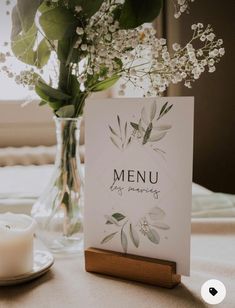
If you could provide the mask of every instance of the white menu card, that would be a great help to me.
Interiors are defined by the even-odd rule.
[[[85,166],[85,248],[92,247],[176,262],[178,274],[189,275],[190,263],[191,202],[192,196],[192,165],[193,143],[193,117],[194,99],[190,97],[165,97],[159,98],[90,99],[86,102],[85,115],[85,143],[86,147]]]

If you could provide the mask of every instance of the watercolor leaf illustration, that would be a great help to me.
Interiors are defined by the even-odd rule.
[[[149,228],[148,233],[147,231],[147,236],[150,241],[155,244],[159,244],[160,240],[160,237],[156,230],[152,228]]]
[[[128,243],[127,237],[125,232],[124,231],[122,227],[121,232],[121,244],[124,252],[127,253]]]
[[[164,138],[172,127],[171,125],[167,124],[159,124],[158,121],[166,115],[172,108],[173,104],[169,105],[167,101],[161,108],[159,114],[157,114],[157,102],[155,101],[151,103],[150,108],[147,108],[147,106],[144,106],[141,111],[141,116],[138,123],[130,122],[130,124],[133,129],[133,136],[140,140],[143,145],[149,143],[153,150],[162,154],[165,154],[165,152],[159,148],[155,147],[155,144]]]
[[[106,224],[114,224],[112,223],[116,224],[118,222],[124,219],[126,217],[122,214],[117,212],[118,213],[115,213],[110,216],[105,215],[106,218],[108,218],[106,222]],[[114,222],[115,220],[115,223]]]
[[[126,121],[123,127],[122,126],[121,120],[119,115],[117,115],[117,123],[118,129],[114,129],[111,125],[108,125],[111,135],[110,134],[110,139],[114,146],[121,150],[123,150],[131,143],[131,139],[132,139],[131,135],[128,136],[128,124]]]
[[[137,232],[133,226],[132,225],[131,223],[129,228],[130,236],[130,237],[135,247],[137,248],[139,247],[139,243],[140,241],[139,236]]]
[[[170,228],[166,223],[162,222],[166,215],[163,209],[155,205],[143,218],[139,219],[137,224],[135,225],[131,222],[130,218],[120,212],[116,212],[110,215],[104,215],[106,221],[106,225],[113,225],[112,229],[113,228],[119,228],[116,232],[110,234],[104,238],[101,242],[101,244],[105,244],[110,240],[118,233],[119,233],[121,244],[122,250],[127,254],[128,246],[128,240],[133,244],[135,248],[139,248],[141,240],[141,235],[148,239],[152,243],[156,245],[160,243],[160,235],[156,229],[159,229],[163,231],[169,230]]]
[[[159,220],[164,218],[165,217],[165,213],[161,208],[156,206],[157,207],[152,208],[149,212],[148,214],[149,214],[150,219],[155,220]]]
[[[101,244],[107,243],[109,241],[119,232],[115,232],[113,233],[112,233],[106,236],[101,242]]]

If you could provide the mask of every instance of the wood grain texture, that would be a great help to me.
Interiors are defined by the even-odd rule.
[[[169,288],[172,288],[179,284],[181,280],[181,276],[176,274],[176,263],[174,262],[144,257],[104,250],[93,248],[89,248],[85,250],[85,265],[86,271],[91,272],[103,274],[120,278],[141,282],[148,284]]]

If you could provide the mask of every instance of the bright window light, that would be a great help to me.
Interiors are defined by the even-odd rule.
[[[0,101],[13,100],[22,100],[29,99],[29,97],[35,98],[36,96],[33,91],[29,91],[28,89],[16,84],[13,79],[8,78],[4,73],[0,71]],[[15,4],[16,0],[11,0],[11,5],[6,7],[6,1],[0,1],[0,27],[1,31],[0,40],[0,51],[5,51],[4,43],[9,42],[10,38],[11,28],[11,15],[8,15],[7,12],[11,13],[11,7]],[[14,68],[14,70],[19,71],[24,68],[24,64],[23,64],[14,57],[11,62]]]

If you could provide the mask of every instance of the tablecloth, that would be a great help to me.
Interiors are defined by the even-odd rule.
[[[82,256],[66,258],[57,258],[53,268],[44,276],[32,282],[22,285],[11,287],[4,287],[0,288],[0,308],[99,308],[190,308],[213,307],[205,303],[200,296],[200,289],[202,284],[209,279],[219,279],[225,284],[227,291],[227,295],[224,302],[214,307],[222,308],[235,308],[235,247],[234,242],[235,228],[235,224],[234,220],[228,219],[197,219],[192,222],[191,277],[182,277],[182,284],[171,290],[147,285],[143,284],[85,272],[84,267],[84,260]]]

